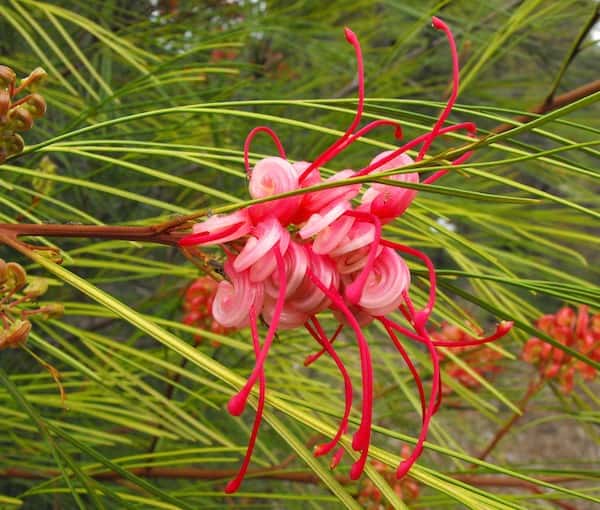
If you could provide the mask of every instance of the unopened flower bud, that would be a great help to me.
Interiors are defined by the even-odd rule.
[[[33,118],[37,118],[41,117],[45,114],[46,110],[46,103],[43,97],[39,94],[33,93],[27,100],[25,104],[25,108],[30,112]]]
[[[52,175],[56,174],[57,168],[56,164],[46,155],[41,160],[38,167],[40,177],[37,176],[32,179],[31,184],[35,191],[45,194],[50,194],[54,186],[54,181],[53,181],[44,177],[47,175]]]
[[[64,305],[61,303],[50,303],[40,308],[40,317],[44,319],[61,318],[64,314]]]
[[[20,107],[10,111],[8,115],[10,127],[16,131],[25,131],[30,129],[33,125],[33,116],[25,107]]]
[[[37,254],[57,264],[62,264],[64,260],[63,256],[59,250],[55,248],[49,249],[40,249],[36,250]]]
[[[7,348],[17,348],[25,343],[31,329],[31,323],[27,320],[16,319],[9,328],[0,332],[0,349]]]
[[[32,298],[36,298],[41,296],[45,294],[48,289],[48,280],[44,278],[35,277],[31,278],[29,282],[22,293]]]
[[[4,284],[8,278],[8,266],[6,262],[2,259],[0,259],[0,285]]]
[[[4,149],[8,156],[9,155],[17,154],[23,151],[24,147],[24,141],[22,137],[18,134],[14,134],[5,138]]]
[[[27,276],[24,268],[20,264],[13,262],[9,262],[7,265],[7,274],[6,285],[8,288],[8,290],[19,289],[25,285]]]
[[[6,90],[0,89],[0,123],[5,123],[7,119],[7,114],[11,103],[10,98],[10,93]]]
[[[0,64],[0,89],[5,89],[9,88],[12,83],[13,85],[16,79],[16,76],[13,70],[9,67]]]
[[[20,84],[20,88],[26,88],[30,90],[30,91],[34,91],[38,89],[40,85],[44,82],[48,75],[44,69],[40,67],[38,67],[32,71],[29,76],[22,80]]]

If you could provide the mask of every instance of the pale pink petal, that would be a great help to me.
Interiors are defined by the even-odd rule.
[[[363,268],[367,262],[369,254],[369,247],[368,245],[353,251],[346,253],[335,258],[336,268],[341,275],[344,275],[356,272]],[[376,256],[379,256],[384,247],[378,245]]]
[[[336,187],[310,193],[306,194],[302,205],[312,212],[319,212],[325,207],[335,202],[346,200],[350,200],[359,194],[361,186],[360,184],[355,184]],[[349,168],[341,171],[326,179],[324,182],[335,182],[341,180],[348,179],[354,176],[355,172]]]
[[[318,233],[313,243],[313,251],[317,254],[326,254],[334,250],[345,237],[347,235],[355,221],[355,219],[349,216],[343,216]]]
[[[313,315],[323,310],[329,306],[329,301],[323,292],[318,289],[307,276],[305,277],[298,289],[290,298],[289,303],[294,309]],[[328,257],[315,254],[308,248],[306,248],[309,255],[309,266],[314,275],[318,277],[325,287],[338,289],[339,284],[339,276],[332,262]]]
[[[250,266],[249,272],[250,280],[253,282],[262,282],[272,274],[273,274],[276,268],[276,257],[273,251],[269,251]],[[282,229],[278,247],[283,256],[286,252],[290,243],[290,234],[286,229]]]
[[[249,324],[249,313],[252,306],[258,311],[262,310],[264,296],[263,285],[250,282],[248,272],[239,273],[234,270],[232,264],[228,261],[225,265],[225,271],[230,281],[223,281],[219,283],[212,305],[212,314],[215,320],[224,327],[231,328],[243,328]]]
[[[220,244],[235,240],[249,233],[252,227],[246,208],[227,215],[215,215],[211,216],[202,222],[193,225],[192,230],[193,234],[217,234],[233,227],[239,223],[239,228],[229,235],[215,239],[211,241],[199,243],[205,245]]]
[[[284,263],[286,274],[286,298],[294,294],[304,279],[308,265],[308,256],[304,247],[292,241],[284,255]],[[265,291],[271,298],[276,299],[279,292],[278,276],[272,273],[270,277],[265,280]]]
[[[279,240],[285,236],[284,230],[276,218],[271,217],[263,221],[255,227],[254,231],[247,241],[244,247],[233,263],[234,269],[239,272],[246,270],[273,248]]]
[[[380,316],[385,315],[398,308],[403,298],[402,293],[407,290],[410,284],[410,273],[408,267],[403,259],[392,249],[385,247],[376,260],[372,270],[368,277],[358,303],[364,310],[374,316]]]
[[[350,204],[346,201],[341,201],[326,207],[322,212],[313,214],[299,232],[301,238],[306,239],[322,231],[343,215],[346,211],[350,209]]]
[[[289,162],[279,157],[271,157],[260,160],[252,170],[249,186],[250,195],[254,198],[263,198],[295,190],[299,188],[297,172]],[[285,224],[295,212],[303,198],[300,195],[261,204],[252,205],[249,209],[250,215],[253,221],[257,222],[269,216],[274,216],[281,219]]]
[[[301,326],[309,320],[309,314],[297,310],[286,303],[283,308],[279,320],[278,329],[293,329]],[[262,315],[266,323],[270,324],[273,318],[276,300],[267,297],[264,303]]]
[[[337,257],[356,250],[368,245],[375,239],[375,228],[373,224],[366,222],[355,222],[344,239],[339,244],[335,249],[331,251],[329,255],[333,257]]]
[[[362,197],[362,204],[370,204],[368,211],[382,219],[382,221],[387,222],[401,215],[408,207],[417,194],[415,190],[378,183],[373,183],[365,192]],[[415,162],[407,154],[402,153],[376,170],[379,172],[395,169]],[[396,174],[389,177],[391,180],[395,180],[400,182],[415,183],[419,183],[419,174],[415,172],[403,174]],[[387,151],[380,154],[373,159],[369,166],[374,164],[391,153],[393,151]]]

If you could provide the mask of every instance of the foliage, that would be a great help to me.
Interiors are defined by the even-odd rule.
[[[377,463],[365,475],[393,508],[591,508],[599,503],[598,385],[576,378],[573,392],[563,395],[552,380],[534,388],[538,372],[519,359],[523,343],[533,335],[598,370],[600,363],[537,330],[535,320],[565,305],[586,305],[599,312],[598,91],[533,116],[533,121],[513,120],[535,106],[596,79],[598,49],[587,34],[598,14],[593,0],[345,2],[157,1],[112,0],[101,2],[2,0],[0,11],[0,62],[24,76],[39,65],[49,73],[43,92],[49,110],[24,137],[26,149],[0,166],[0,222],[152,225],[183,214],[227,211],[249,203],[241,149],[247,131],[261,123],[276,128],[292,160],[311,160],[341,134],[355,110],[354,60],[341,31],[348,24],[362,40],[367,75],[366,119],[387,118],[401,122],[407,139],[430,129],[447,95],[450,65],[444,37],[428,27],[431,14],[445,18],[457,36],[463,66],[460,102],[450,120],[477,122],[481,138],[473,159],[418,195],[408,212],[386,228],[386,236],[427,252],[436,263],[441,288],[433,323],[457,325],[472,335],[503,318],[516,322],[511,336],[490,347],[501,354],[502,371],[489,380],[447,348],[447,368],[461,366],[480,386],[468,387],[446,375],[444,382],[451,391],[433,423],[426,451],[409,476],[420,485],[419,498],[403,503]],[[0,351],[0,508],[353,508],[365,487],[346,479],[349,461],[332,472],[307,446],[315,434],[331,436],[343,408],[335,364],[324,359],[305,369],[301,361],[315,350],[306,334],[293,331],[279,336],[269,357],[266,419],[253,460],[253,471],[238,494],[225,496],[221,491],[245,451],[250,422],[229,417],[223,407],[253,366],[249,331],[221,334],[182,323],[184,290],[200,273],[175,248],[122,240],[28,238],[29,242],[61,247],[62,265],[38,251],[23,256],[6,247],[1,255],[48,281],[47,303],[64,303],[64,318],[41,320],[33,315],[27,350]],[[409,370],[394,354],[378,327],[366,329],[377,373],[373,459],[394,468],[400,461],[401,445],[416,443],[421,411]],[[361,140],[333,162],[331,170],[353,167],[392,145],[379,133]],[[553,419],[560,451],[520,451]],[[455,133],[433,148],[438,157],[416,168],[423,172],[438,168],[467,137]],[[427,300],[426,268],[409,260],[417,305]],[[358,377],[358,354],[350,339],[341,338],[339,350],[353,377]],[[486,461],[476,457],[507,422],[511,428]],[[407,341],[405,347],[425,375],[430,369],[424,349]],[[273,153],[269,140],[257,137],[251,160]],[[37,357],[58,370],[66,396],[64,403],[53,376]],[[195,346],[195,334],[206,340]],[[517,125],[501,132],[503,123]]]

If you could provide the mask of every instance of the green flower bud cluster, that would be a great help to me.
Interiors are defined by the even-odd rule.
[[[46,103],[44,99],[39,93],[35,92],[48,75],[42,68],[37,68],[21,81],[17,87],[16,83],[17,79],[14,71],[6,66],[0,64],[0,164],[4,162],[8,157],[21,152],[24,147],[24,139],[17,133],[29,130],[33,125],[34,119],[42,117],[46,111]],[[28,90],[29,94],[16,101],[15,97],[24,90]]]
[[[6,262],[0,258],[0,350],[7,348],[17,348],[25,343],[30,332],[32,325],[28,318],[34,316],[44,319],[56,318],[62,316],[65,308],[59,303],[50,303],[40,306],[36,305],[35,301],[48,291],[48,280],[38,277],[28,277],[26,271],[20,264],[13,262]]]

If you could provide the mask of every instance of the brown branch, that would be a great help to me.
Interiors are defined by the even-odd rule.
[[[213,469],[191,468],[166,468],[141,467],[128,469],[128,472],[137,476],[152,478],[175,479],[216,480],[227,479],[237,475],[239,469]],[[311,473],[300,471],[282,471],[270,469],[264,470],[248,470],[247,477],[253,477],[302,483],[318,483],[320,479]],[[30,471],[15,468],[0,470],[0,478],[37,479],[46,479],[60,476],[63,474],[58,470]],[[112,471],[89,474],[95,479],[100,480],[118,480],[122,478],[122,474]],[[337,478],[340,483],[347,484],[352,483],[348,476],[338,475]]]
[[[544,494],[544,491],[533,483],[522,480],[507,478],[501,478],[493,476],[477,475],[463,475],[457,474],[452,477],[468,484],[483,487],[488,486],[495,487],[518,488],[531,491],[536,494]],[[574,481],[577,479],[573,477],[548,477],[543,480],[550,483]],[[559,500],[554,500],[553,503],[564,510],[577,510],[577,507]]]
[[[577,101],[600,91],[600,79],[588,83],[570,91],[545,101],[529,111],[534,114],[544,114]],[[514,123],[504,123],[495,127],[492,132],[497,134],[505,132],[517,127]],[[536,118],[528,115],[523,115],[515,118],[515,123],[526,123]]]
[[[519,403],[518,406],[520,413],[515,412],[509,420],[501,427],[488,445],[477,457],[478,459],[483,460],[490,454],[497,445],[506,435],[512,427],[524,413],[529,402],[543,386],[545,381],[542,377],[540,380],[531,382],[526,393]]]
[[[34,236],[76,238],[96,238],[148,242],[170,245],[177,245],[178,241],[187,234],[164,229],[161,225],[148,227],[126,226],[81,225],[77,224],[0,224],[0,232],[15,238],[19,236]]]
[[[209,480],[217,481],[227,479],[237,475],[238,469],[223,469],[181,468],[140,467],[127,470],[137,476],[149,478],[174,479]],[[537,494],[544,494],[544,491],[531,482],[511,478],[504,476],[468,474],[449,474],[452,478],[475,486],[488,487],[520,488],[531,491]],[[315,484],[320,482],[319,478],[311,473],[300,471],[284,471],[278,466],[272,468],[249,470],[246,476],[264,479],[287,481],[308,484]],[[0,471],[0,478],[11,478],[32,480],[53,478],[63,475],[59,470],[30,471],[17,468],[11,468]],[[122,474],[112,471],[106,471],[89,475],[97,480],[109,480],[117,482],[123,480]],[[539,477],[541,481],[552,483],[563,483],[579,481],[578,477],[568,476]],[[343,485],[348,485],[354,483],[347,475],[336,475],[336,480]],[[572,505],[559,501],[552,502],[565,510],[578,510]]]
[[[238,473],[238,469],[208,469],[189,467],[172,468],[168,467],[138,467],[128,469],[129,472],[137,476],[144,476],[152,478],[183,479],[218,480],[234,476]],[[469,474],[449,474],[452,478],[472,485],[485,486],[527,488],[535,483],[504,476]],[[272,468],[248,470],[248,476],[266,479],[272,479],[305,483],[317,483],[320,479],[311,473],[303,471],[285,471],[276,466]],[[0,469],[0,478],[43,479],[62,475],[61,471],[49,469],[47,470],[33,471],[16,468]],[[554,484],[581,481],[581,478],[573,476],[548,476],[538,478],[541,481]],[[111,480],[122,478],[119,473],[112,471],[104,471],[90,474],[94,479]],[[347,475],[336,475],[336,479],[343,484],[349,484],[353,483]]]

